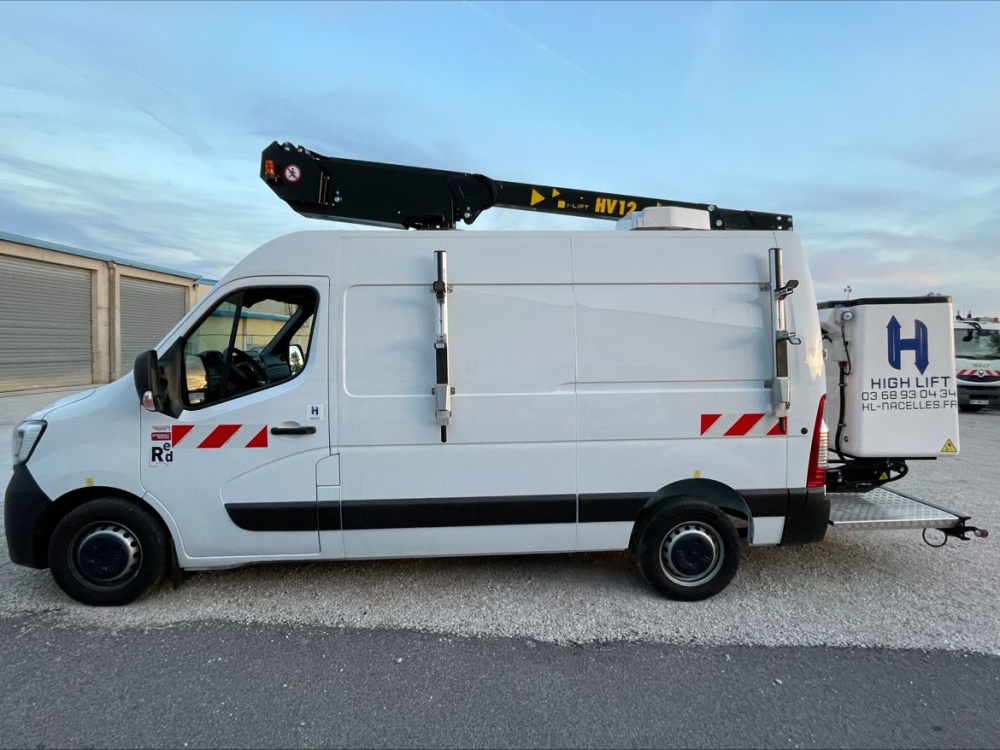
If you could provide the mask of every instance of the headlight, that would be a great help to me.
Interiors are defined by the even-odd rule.
[[[31,420],[20,423],[14,430],[12,445],[13,465],[18,465],[27,462],[46,427],[47,423],[43,420]]]

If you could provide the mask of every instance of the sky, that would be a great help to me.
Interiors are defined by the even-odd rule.
[[[956,312],[993,316],[1000,313],[1000,2],[475,2],[82,2],[0,2],[0,230],[217,279],[254,248],[279,235],[298,230],[355,227],[295,215],[259,178],[261,151],[273,141],[288,142],[331,156],[482,173],[497,179],[639,195],[790,215],[805,246],[819,300],[937,293],[953,296]],[[466,229],[609,229],[606,223],[493,208]]]

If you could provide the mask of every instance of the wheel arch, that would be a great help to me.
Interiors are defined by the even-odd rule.
[[[92,500],[109,497],[119,498],[130,502],[146,510],[160,524],[172,548],[175,544],[171,526],[155,506],[130,492],[112,486],[92,486],[79,488],[68,492],[51,502],[41,514],[34,536],[34,560],[37,568],[48,568],[48,549],[52,534],[56,526],[68,513]]]
[[[647,519],[659,508],[666,504],[680,500],[692,498],[704,501],[716,507],[728,516],[746,524],[746,528],[739,528],[738,532],[741,537],[751,534],[753,520],[750,509],[746,501],[740,493],[720,481],[707,478],[686,478],[669,484],[656,491],[644,504],[633,526],[629,543],[629,551],[634,555],[639,535]]]

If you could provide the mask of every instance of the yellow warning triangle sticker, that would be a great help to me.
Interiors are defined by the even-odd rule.
[[[942,447],[940,452],[947,453],[957,453],[957,449],[953,442],[949,439],[947,439]]]
[[[544,196],[537,191],[534,187],[531,192],[530,205],[533,206],[538,203],[544,200]]]

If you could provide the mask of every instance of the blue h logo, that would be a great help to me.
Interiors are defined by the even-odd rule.
[[[928,346],[928,328],[921,320],[914,320],[914,337],[906,339],[901,338],[901,325],[893,315],[887,325],[888,337],[888,362],[894,369],[901,370],[901,352],[905,350],[912,350],[915,354],[915,364],[920,373],[924,373],[929,363]]]

